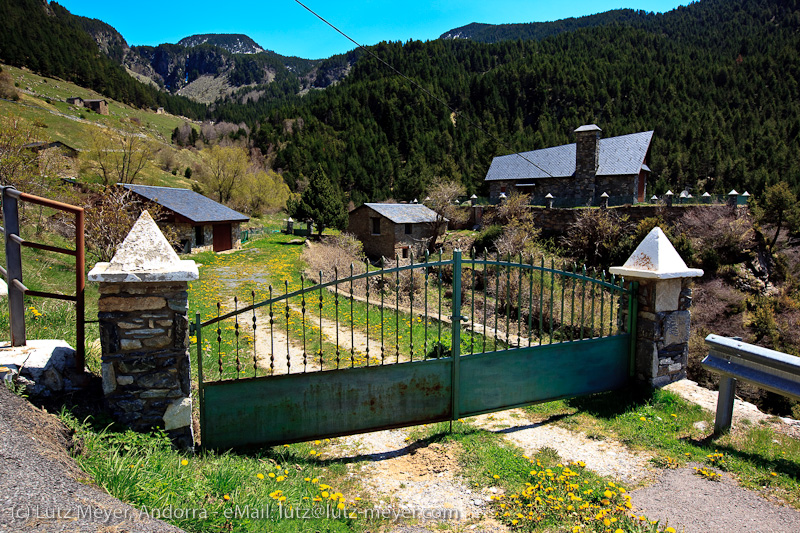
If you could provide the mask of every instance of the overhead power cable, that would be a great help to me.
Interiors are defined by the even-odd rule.
[[[299,0],[294,1],[324,23],[382,64],[407,81],[422,91],[428,96],[444,106],[453,114],[457,116],[460,114],[446,102],[434,94],[415,80],[409,77],[380,57],[371,50],[358,42]],[[550,177],[555,177],[544,169],[519,152],[514,151],[509,145],[499,138],[485,129],[478,123],[465,115],[463,117],[468,124],[474,127],[499,144],[514,152],[513,154],[521,158],[545,174]]]

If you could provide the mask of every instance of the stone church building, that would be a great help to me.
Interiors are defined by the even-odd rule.
[[[575,130],[576,139],[575,143],[494,158],[485,178],[489,184],[490,198],[496,200],[516,190],[531,195],[533,204],[546,204],[547,194],[552,195],[558,204],[566,206],[599,205],[603,193],[608,194],[612,206],[646,201],[646,182],[649,175],[650,147],[654,131],[649,131],[601,139],[601,129],[595,124],[581,126]]]

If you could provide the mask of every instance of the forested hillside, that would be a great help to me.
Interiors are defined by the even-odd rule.
[[[485,44],[462,40],[378,44],[371,51],[449,104],[456,114],[371,57],[363,54],[344,83],[271,111],[264,121],[265,108],[241,106],[219,108],[220,117],[232,121],[262,122],[253,139],[265,151],[278,151],[275,163],[292,183],[319,167],[338,181],[356,204],[369,199],[418,197],[435,176],[461,179],[471,192],[479,192],[491,158],[515,150],[529,150],[572,141],[572,131],[581,124],[598,123],[605,137],[655,129],[652,159],[657,192],[688,186],[721,194],[738,187],[758,195],[767,184],[786,179],[797,191],[800,186],[800,58],[800,14],[797,1],[755,0],[704,0],[662,15],[648,16],[636,23],[619,23],[560,34],[546,39]],[[502,143],[467,123],[469,117]]]
[[[2,26],[0,33],[0,60],[15,66],[23,66],[43,75],[62,78],[95,90],[109,97],[140,107],[153,108],[161,106],[175,114],[198,118],[205,114],[205,106],[161,92],[130,77],[123,68],[116,64],[109,58],[98,53],[98,47],[84,29],[79,18],[72,15],[57,3],[48,4],[41,0],[3,0],[0,4],[0,19]]]
[[[436,178],[462,180],[470,193],[484,193],[483,178],[493,156],[571,142],[574,128],[591,122],[600,126],[605,137],[653,129],[652,161],[653,177],[649,193],[694,186],[694,192],[725,193],[733,187],[758,196],[769,184],[784,180],[800,193],[800,11],[797,0],[703,0],[661,15],[623,10],[547,24],[500,27],[487,44],[463,38],[384,43],[320,61],[283,57],[273,53],[235,54],[207,43],[189,48],[177,45],[129,48],[117,31],[101,22],[73,16],[57,4],[36,0],[10,0],[0,4],[4,30],[0,35],[0,60],[80,83],[113,98],[142,107],[161,105],[174,114],[249,125],[250,139],[293,187],[321,169],[356,203],[387,198],[409,200],[420,196]],[[171,91],[203,76],[230,84],[215,90],[228,96],[207,108],[135,81],[108,58],[139,57],[143,68],[162,63],[167,66],[155,81]],[[478,24],[471,35],[475,40],[488,27]],[[106,56],[101,53],[86,31],[92,32]],[[384,66],[390,64],[416,83]]]
[[[565,19],[549,22],[517,23],[509,24],[492,24],[474,23],[448,31],[439,37],[443,39],[466,39],[477,42],[492,43],[508,40],[540,40],[560,33],[621,22],[630,22],[644,19],[648,15],[646,12],[627,9],[619,9],[582,17]]]

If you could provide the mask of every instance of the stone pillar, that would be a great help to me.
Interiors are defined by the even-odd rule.
[[[672,207],[673,203],[674,193],[670,190],[668,190],[666,194],[665,192],[664,198],[665,196],[665,202],[667,207]]]
[[[611,267],[610,273],[624,277],[626,281],[639,282],[635,364],[634,374],[636,379],[654,387],[660,387],[686,377],[686,370],[688,363],[688,345],[690,330],[690,310],[692,298],[691,278],[704,275],[702,269],[689,269],[661,229],[657,226],[645,238],[622,267]],[[628,314],[625,308],[623,315]]]
[[[609,196],[606,191],[601,194],[600,208],[605,209],[609,208]]]
[[[733,209],[737,207],[738,203],[738,199],[739,193],[734,189],[728,193],[727,204],[727,205]]]
[[[545,196],[546,202],[546,208],[548,209],[552,209],[553,207],[554,198],[551,193],[549,193]]]
[[[146,432],[154,428],[163,428],[178,447],[193,448],[191,387],[187,309],[188,303],[188,281],[199,278],[195,261],[181,261],[146,210],[141,215],[110,263],[98,263],[88,276],[89,280],[100,282],[99,317],[102,354],[102,375],[105,398],[113,419],[137,431]]]

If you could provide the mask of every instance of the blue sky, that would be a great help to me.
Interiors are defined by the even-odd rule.
[[[73,14],[102,20],[116,28],[131,45],[156,45],[167,42],[173,43],[189,35],[207,33],[244,33],[263,47],[284,55],[316,59],[351,50],[354,45],[320,21],[293,0],[240,0],[232,2],[201,0],[139,0],[135,2],[88,0],[57,0]],[[658,12],[668,11],[690,2],[675,0],[569,0],[396,0],[392,2],[381,0],[300,0],[363,45],[371,45],[383,40],[397,41],[434,39],[448,30],[474,22],[498,24],[549,21],[592,14],[619,8],[627,8]]]

